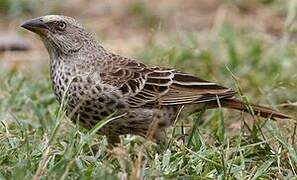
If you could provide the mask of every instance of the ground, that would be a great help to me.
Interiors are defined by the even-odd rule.
[[[0,51],[0,179],[41,179],[89,179],[93,178],[118,179],[170,179],[174,178],[193,179],[210,179],[214,178],[235,179],[291,179],[297,175],[296,127],[293,120],[276,121],[255,117],[239,112],[221,109],[193,115],[183,121],[177,122],[168,132],[168,144],[162,147],[136,136],[123,136],[121,145],[113,149],[109,149],[105,138],[94,133],[110,119],[98,124],[93,130],[88,131],[69,121],[64,115],[63,107],[58,104],[52,92],[47,68],[48,56],[38,37],[19,28],[19,24],[27,19],[46,14],[63,14],[75,17],[94,33],[100,42],[109,50],[128,57],[134,57],[147,64],[154,64],[173,67],[232,88],[238,92],[237,98],[268,106],[290,115],[296,119],[297,115],[296,107],[297,81],[296,20],[297,4],[296,0],[191,0],[187,1],[177,0],[168,1],[164,0],[124,0],[120,2],[113,0],[66,1],[61,5],[58,0],[50,1],[16,1],[0,0],[0,33],[2,37],[11,36],[19,40],[30,49],[26,51]]]

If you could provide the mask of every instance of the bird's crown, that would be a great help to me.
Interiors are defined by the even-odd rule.
[[[74,18],[62,15],[47,15],[39,17],[44,23],[56,22],[63,21],[68,23],[74,26],[81,28],[83,28],[81,24],[76,20]]]

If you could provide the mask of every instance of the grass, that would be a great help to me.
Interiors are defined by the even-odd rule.
[[[296,125],[290,121],[273,121],[269,119],[253,118],[245,116],[239,112],[220,109],[197,113],[189,117],[190,120],[178,121],[168,132],[168,146],[160,147],[139,137],[131,136],[122,137],[122,145],[116,148],[109,149],[105,138],[94,133],[104,124],[99,124],[92,130],[88,131],[69,121],[64,115],[63,106],[59,107],[51,90],[48,72],[37,75],[32,75],[16,71],[0,69],[0,179],[117,179],[121,178],[140,179],[170,179],[174,178],[185,179],[293,179],[297,176]],[[297,117],[295,101],[297,92],[296,86],[297,78],[296,43],[290,41],[291,27],[286,28],[282,38],[269,40],[246,29],[239,29],[230,24],[224,24],[213,32],[201,35],[189,34],[182,38],[168,36],[167,40],[162,44],[157,40],[152,40],[143,49],[138,49],[135,55],[146,63],[175,67],[181,70],[193,73],[203,78],[215,81],[244,93],[237,96],[252,102],[265,104]],[[197,39],[205,35],[205,39]],[[235,125],[235,130],[229,130]]]

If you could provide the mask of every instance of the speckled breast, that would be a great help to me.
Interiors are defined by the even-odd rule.
[[[99,84],[94,84],[87,76],[86,78],[82,77],[76,77],[73,81],[69,86],[67,96],[67,113],[70,119],[75,120],[78,118],[82,124],[88,128],[92,127],[98,123],[98,122],[113,113],[121,112],[128,107],[127,106],[122,99],[121,95],[118,91],[114,90],[106,89],[105,85]]]
[[[91,128],[95,125],[101,120],[105,118],[113,113],[119,113],[124,111],[127,109],[127,105],[124,100],[121,93],[116,89],[113,88],[108,85],[102,84],[98,80],[87,74],[85,75],[79,75],[75,76],[72,72],[64,71],[54,71],[52,75],[53,88],[56,95],[60,103],[65,101],[67,115],[72,121],[77,122],[77,119],[85,128]],[[61,100],[64,98],[64,101]]]

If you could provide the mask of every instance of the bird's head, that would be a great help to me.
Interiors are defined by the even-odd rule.
[[[20,26],[39,35],[42,39],[46,47],[50,53],[60,53],[67,54],[71,53],[76,52],[82,48],[85,42],[92,41],[93,39],[89,33],[74,19],[70,17],[59,15],[48,15],[36,18],[34,18],[25,22]]]

